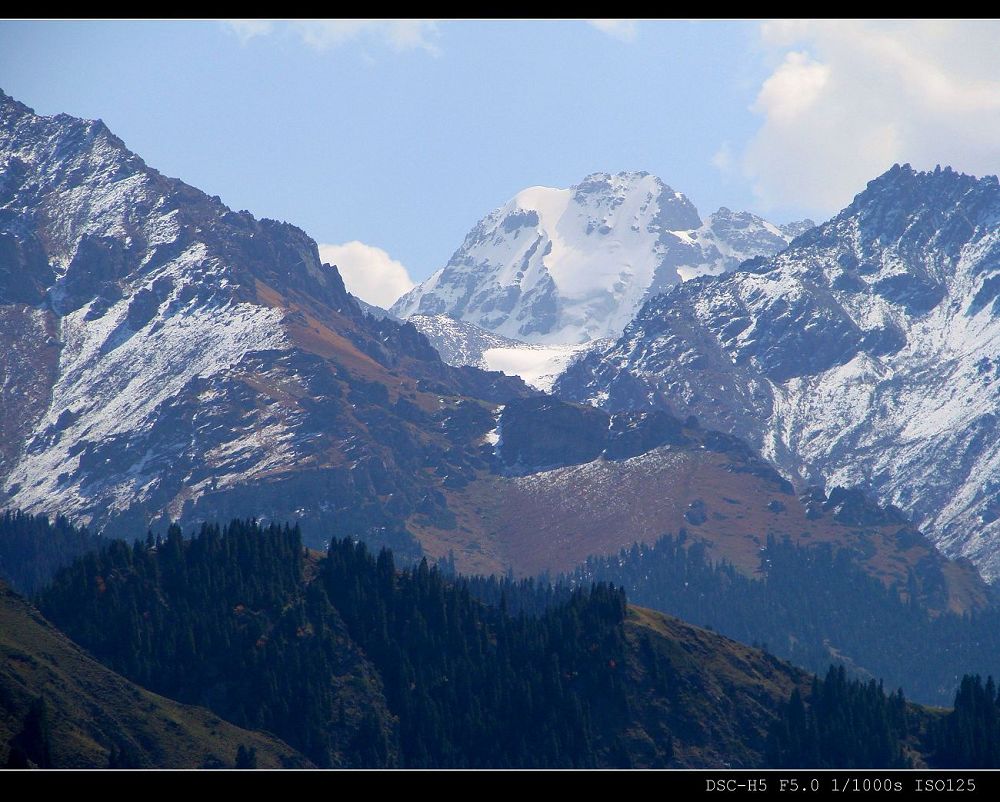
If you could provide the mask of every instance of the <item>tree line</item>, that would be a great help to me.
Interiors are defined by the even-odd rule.
[[[40,591],[51,579],[57,571],[85,553],[99,549],[105,541],[83,528],[73,526],[63,515],[50,520],[48,516],[27,514],[17,510],[6,510],[0,516],[0,578],[6,581],[18,592],[29,597]]]
[[[604,584],[576,591],[540,615],[510,614],[476,600],[463,580],[449,580],[425,562],[400,570],[388,549],[373,555],[363,543],[334,540],[326,557],[308,565],[298,529],[235,520],[223,528],[206,525],[190,540],[173,526],[166,536],[128,544],[115,540],[60,571],[37,599],[41,611],[67,634],[116,671],[162,695],[207,707],[240,726],[273,732],[321,765],[374,766],[595,766],[611,761],[606,734],[620,731],[629,711],[623,682],[625,594]]]
[[[823,673],[832,661],[847,661],[858,676],[882,678],[889,687],[903,687],[909,697],[925,704],[948,705],[963,674],[993,674],[1000,670],[1000,628],[995,627],[996,605],[969,614],[933,613],[916,600],[915,577],[909,576],[908,587],[888,586],[864,570],[849,550],[826,544],[804,546],[770,537],[761,553],[758,573],[751,578],[725,561],[711,561],[704,543],[666,534],[652,545],[637,544],[614,555],[591,557],[579,569],[558,579],[570,587],[604,581],[623,587],[632,603],[662,611],[745,643],[761,647],[814,673]]]
[[[35,598],[44,614],[109,667],[165,696],[206,706],[239,726],[273,732],[323,766],[629,766],[630,756],[621,736],[636,712],[627,674],[626,593],[632,591],[641,603],[756,640],[767,639],[770,650],[830,663],[821,636],[867,666],[895,665],[911,654],[910,671],[929,674],[990,643],[985,617],[944,615],[937,618],[865,574],[844,553],[769,541],[762,578],[752,580],[725,563],[712,564],[701,546],[670,538],[589,563],[556,583],[500,577],[463,578],[421,562],[401,568],[386,548],[376,553],[351,539],[335,540],[322,558],[304,551],[298,528],[236,519],[225,526],[205,525],[189,539],[178,528],[131,543],[111,540],[60,569]],[[765,753],[768,765],[852,768],[905,766],[918,755],[937,767],[1000,767],[1000,701],[992,679],[960,675],[952,712],[936,713],[908,704],[901,690],[886,694],[882,684],[836,666],[776,710]],[[43,765],[49,759],[47,711],[43,699],[31,708],[8,753],[16,764]],[[0,517],[0,544],[13,529],[25,554],[47,554],[22,544],[57,530],[83,544],[86,536],[64,522],[53,525],[28,516]],[[667,698],[682,691],[668,665],[652,665],[656,692]],[[875,628],[885,654],[916,638],[920,651],[875,660]],[[950,640],[932,641],[939,633],[980,638],[949,655]],[[246,749],[234,756],[237,765],[251,766],[256,756]],[[129,766],[129,755],[112,751],[111,764]]]

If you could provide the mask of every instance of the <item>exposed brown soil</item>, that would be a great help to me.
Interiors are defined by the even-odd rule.
[[[803,544],[830,543],[855,550],[869,571],[887,583],[905,584],[909,568],[920,574],[932,565],[943,572],[947,586],[947,609],[962,611],[982,606],[986,600],[984,585],[971,564],[947,561],[929,542],[900,524],[858,527],[838,522],[829,511],[809,518],[805,504],[767,479],[739,471],[728,455],[699,448],[664,447],[630,460],[596,462],[551,470],[524,477],[485,476],[465,488],[448,492],[449,505],[459,524],[454,530],[419,528],[416,533],[431,556],[446,556],[451,549],[461,572],[513,571],[522,577],[571,570],[591,555],[613,553],[636,542],[652,543],[664,534],[679,534],[682,528],[691,540],[705,541],[713,558],[727,560],[750,576],[758,570],[761,550],[769,535]]]

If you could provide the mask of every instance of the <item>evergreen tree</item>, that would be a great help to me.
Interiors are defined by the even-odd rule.
[[[629,719],[625,682],[625,595],[602,582],[572,590],[506,581],[489,589],[511,600],[508,613],[477,600],[471,582],[448,577],[425,561],[401,570],[387,549],[376,554],[350,540],[333,541],[327,556],[310,568],[311,582],[303,576],[304,554],[297,529],[234,520],[224,528],[207,524],[189,541],[174,526],[158,544],[113,542],[62,570],[38,599],[42,611],[101,660],[137,682],[172,698],[207,706],[238,725],[272,731],[321,765],[488,766],[590,766],[624,761],[614,741]]]
[[[798,688],[793,690],[789,699],[769,731],[766,754],[769,767],[776,768],[841,768],[845,769],[904,768],[911,764],[905,753],[904,744],[909,734],[902,690],[887,697],[881,684],[850,679],[842,666],[830,666],[824,680],[814,677],[807,704]]]
[[[73,527],[65,517],[60,516],[52,520],[43,515],[32,515],[10,510],[0,513],[0,577],[23,595],[32,596],[42,589],[59,569],[85,553],[98,550],[105,541],[81,528]]]
[[[52,768],[51,734],[50,730],[47,705],[42,697],[37,697],[32,702],[26,715],[20,732],[11,740],[8,761],[8,768]]]
[[[1000,700],[992,677],[988,677],[985,685],[979,675],[964,675],[956,694],[953,710],[936,723],[931,732],[929,739],[936,765],[943,768],[1000,768]]]
[[[240,744],[238,748],[235,763],[235,769],[257,769],[257,761],[256,748],[252,747],[248,749],[245,745]]]

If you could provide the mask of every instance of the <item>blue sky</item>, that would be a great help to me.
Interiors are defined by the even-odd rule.
[[[751,209],[778,221],[831,214],[893,161],[911,161],[919,168],[948,163],[970,172],[995,172],[1000,119],[995,23],[839,23],[673,22],[605,23],[524,21],[418,23],[0,22],[0,87],[40,113],[100,117],[151,165],[221,197],[229,206],[296,223],[321,243],[359,242],[382,249],[420,280],[445,263],[474,222],[524,187],[536,184],[568,186],[592,171],[648,170],[689,196],[705,215],[721,205]]]

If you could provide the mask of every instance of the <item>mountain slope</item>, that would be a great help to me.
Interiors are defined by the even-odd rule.
[[[316,560],[304,556],[300,533],[294,529],[234,520],[225,527],[205,526],[186,542],[177,526],[170,529],[167,538],[129,544],[117,540],[65,567],[37,597],[41,612],[106,665],[144,687],[179,701],[203,706],[239,726],[273,732],[321,767],[355,765],[366,739],[386,742],[383,760],[388,766],[395,762],[393,716],[386,710],[380,682],[370,660],[357,647],[318,586],[310,586],[305,579],[316,571]]]
[[[808,675],[761,652],[664,616],[627,607],[623,593],[604,584],[577,591],[537,587],[499,579],[447,578],[425,563],[397,571],[391,552],[374,553],[350,540],[334,541],[327,555],[304,562],[296,531],[234,521],[222,531],[207,529],[189,540],[176,533],[153,546],[114,544],[61,572],[39,601],[52,618],[108,665],[160,687],[169,687],[296,736],[310,752],[325,752],[331,740],[339,741],[335,766],[545,767],[761,765],[765,733],[793,688],[805,689]],[[481,601],[476,592],[491,581],[516,612]],[[290,594],[300,599],[279,612],[267,602]],[[359,673],[353,655],[364,655],[367,673]],[[53,710],[68,703],[53,698]],[[318,754],[322,766],[332,756]]]
[[[750,576],[759,569],[760,552],[770,537],[804,544],[827,543],[854,554],[866,571],[886,584],[906,587],[912,570],[922,598],[932,609],[963,611],[982,608],[989,599],[984,584],[969,561],[946,559],[897,509],[877,507],[858,491],[809,489],[801,495],[743,441],[663,412],[610,414],[589,406],[579,407],[543,396],[508,403],[496,418],[480,417],[472,430],[492,452],[492,472],[479,472],[468,481],[445,481],[449,507],[455,517],[445,526],[414,523],[413,530],[431,557],[452,558],[460,571],[486,573],[512,570],[520,576],[571,570],[592,555],[615,554],[637,542],[653,543],[664,534],[685,532],[688,539],[705,543],[712,559],[726,559]]]
[[[653,610],[631,606],[625,628],[638,653],[644,655],[644,680],[653,693],[637,694],[638,720],[646,725],[635,727],[640,737],[664,727],[674,733],[675,763],[692,767],[744,768],[753,766],[814,768],[818,765],[839,768],[925,767],[937,757],[926,734],[941,720],[939,711],[906,702],[901,691],[888,695],[879,682],[848,679],[844,668],[830,666],[825,679],[813,678],[808,688],[803,684],[804,674],[789,674],[787,664],[767,652],[747,647]],[[826,709],[826,716],[804,728],[805,717],[793,709],[805,700],[812,715]],[[807,738],[817,742],[812,753],[794,760]],[[779,721],[771,719],[775,697],[779,698]],[[988,736],[975,735],[977,748],[990,743]],[[776,747],[776,740],[789,752],[783,755]],[[781,687],[790,688],[788,696],[781,698]],[[957,765],[943,760],[937,765]]]
[[[595,173],[569,189],[527,188],[478,223],[446,266],[398,300],[391,310],[400,317],[443,314],[507,337],[536,344],[577,344],[618,334],[637,312],[644,299],[695,275],[721,273],[749,257],[773,253],[784,247],[798,228],[781,229],[753,215],[721,209],[703,223],[691,201],[646,172],[611,174]]]
[[[478,459],[475,448],[444,438],[435,422],[442,409],[468,396],[493,404],[529,392],[517,379],[446,366],[413,327],[366,316],[346,290],[336,269],[320,262],[316,244],[296,227],[229,210],[221,201],[151,169],[100,122],[40,115],[0,94],[0,404],[3,410],[0,480],[8,504],[30,511],[59,511],[100,531],[114,521],[136,529],[167,518],[191,522],[236,512],[272,519],[301,519],[308,533],[334,520],[359,536],[388,537],[403,548],[402,521],[416,507],[431,517],[444,514],[437,479],[424,470],[426,452],[444,453],[458,466]]]
[[[631,605],[625,623],[625,637],[629,646],[628,665],[633,687],[631,693],[634,721],[628,732],[629,748],[635,755],[634,766],[662,766],[642,753],[652,751],[648,745],[670,739],[673,761],[667,765],[682,767],[751,767],[765,765],[766,735],[782,702],[793,689],[805,686],[806,674],[769,655],[667,615]]]
[[[497,334],[464,321],[454,319],[444,315],[412,315],[408,321],[424,335],[446,363],[457,366],[468,365],[488,370],[484,354],[491,349],[504,348],[532,348],[527,343]]]
[[[989,676],[1000,659],[1000,634],[997,630],[995,596],[989,606],[959,612],[942,607],[944,585],[925,582],[922,587],[908,574],[904,582],[888,586],[870,573],[863,552],[826,540],[769,538],[759,553],[757,570],[750,574],[710,555],[704,541],[683,533],[600,557],[594,557],[561,579],[576,587],[604,581],[624,588],[631,601],[700,624],[744,643],[765,644],[770,652],[810,672],[821,673],[831,664],[844,664],[854,676],[884,680],[888,688],[904,687],[908,697],[924,704],[947,705],[952,701],[956,680],[965,673]],[[917,566],[930,573],[934,566]]]
[[[872,183],[839,216],[799,237],[780,255],[750,263],[731,275],[688,282],[649,302],[616,344],[573,365],[556,387],[562,395],[616,409],[652,406],[684,415],[694,412],[707,424],[743,436],[796,480],[862,487],[909,513],[948,554],[969,556],[990,579],[1000,575],[1000,448],[996,411],[1000,357],[1000,187],[995,176],[978,179],[945,169],[922,174],[898,165]]]
[[[9,742],[20,730],[33,700],[41,696],[49,709],[52,761],[55,767],[106,767],[112,750],[124,753],[139,766],[196,768],[208,765],[233,766],[239,746],[255,750],[259,767],[305,766],[310,764],[294,750],[273,737],[235,727],[206,710],[182,704],[148,692],[98,663],[51,625],[22,598],[0,583],[0,765],[6,763]]]

